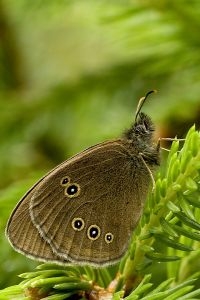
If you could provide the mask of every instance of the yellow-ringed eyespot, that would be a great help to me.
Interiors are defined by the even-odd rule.
[[[70,182],[70,178],[67,176],[65,176],[65,177],[61,179],[61,185],[63,186],[65,186]]]
[[[76,197],[80,194],[80,187],[79,185],[75,183],[72,183],[68,185],[67,186],[65,190],[65,195],[66,195],[71,198]]]
[[[87,235],[90,240],[95,240],[99,238],[101,232],[99,226],[95,225],[91,225],[88,229],[87,231]]]
[[[114,235],[113,234],[109,232],[110,233],[106,233],[105,236],[105,242],[109,244],[110,243],[113,241],[114,237]]]
[[[73,219],[71,225],[72,223],[72,228],[77,231],[80,231],[84,228],[85,224],[83,219],[81,218],[75,218]]]

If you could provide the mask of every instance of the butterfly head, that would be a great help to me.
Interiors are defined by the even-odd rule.
[[[150,117],[142,112],[141,111],[138,115],[137,119],[131,127],[130,129],[125,132],[125,138],[134,143],[134,145],[136,141],[136,144],[141,146],[141,148],[142,150],[145,145],[149,145],[152,144],[153,135],[155,128],[154,130],[154,125]]]
[[[140,112],[138,116],[138,118],[133,125],[133,128],[132,128],[134,136],[137,137],[147,140],[150,140],[152,137],[155,130],[154,124],[153,123],[150,117],[142,112]]]

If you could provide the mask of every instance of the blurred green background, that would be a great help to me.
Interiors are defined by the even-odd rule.
[[[4,235],[5,226],[10,213],[18,201],[31,185],[54,166],[76,153],[91,145],[104,140],[117,137],[132,121],[138,99],[151,89],[156,89],[160,92],[150,97],[145,105],[144,111],[152,116],[157,128],[157,136],[182,137],[194,122],[199,126],[200,106],[200,0],[159,1],[137,0],[133,1],[119,0],[112,1],[76,0],[36,0],[32,1],[22,0],[0,0],[0,207],[0,288],[18,282],[16,275],[32,269],[36,263],[13,251]]]

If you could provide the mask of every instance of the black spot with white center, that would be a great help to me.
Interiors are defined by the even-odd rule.
[[[68,197],[72,198],[73,197],[77,197],[80,193],[80,189],[79,185],[74,183],[74,184],[67,185],[66,190],[65,188],[65,193]]]
[[[74,227],[78,230],[80,230],[82,228],[83,224],[81,220],[76,220],[74,223]]]
[[[114,237],[112,233],[106,233],[105,238],[106,243],[108,243],[108,244],[112,242]]]
[[[100,228],[96,225],[91,225],[88,229],[88,233],[87,231],[88,237],[89,239],[94,240],[98,239],[98,238],[100,235]]]
[[[73,195],[77,193],[78,189],[79,188],[75,185],[72,185],[67,188],[67,192],[69,195]]]
[[[72,222],[72,226],[74,230],[81,231],[84,227],[84,220],[81,218],[74,218]]]
[[[91,238],[95,239],[98,235],[99,232],[97,228],[92,227],[92,229],[91,227],[89,233]]]
[[[61,184],[62,185],[67,185],[70,181],[71,180],[67,177],[66,177],[62,179]]]

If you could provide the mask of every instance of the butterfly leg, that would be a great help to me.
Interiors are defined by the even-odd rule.
[[[145,161],[143,156],[145,155],[143,153],[139,153],[142,160],[148,171],[152,181],[153,187],[152,191],[153,190],[155,189],[155,182],[152,171],[150,169]]]

